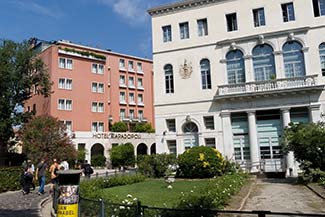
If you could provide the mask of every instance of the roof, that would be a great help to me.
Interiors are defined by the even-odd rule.
[[[186,9],[194,7],[198,7],[204,5],[210,4],[218,2],[224,1],[226,0],[184,0],[174,3],[160,6],[149,9],[147,12],[152,16],[160,14],[169,13]]]

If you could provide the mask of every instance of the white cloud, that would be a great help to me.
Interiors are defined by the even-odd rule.
[[[32,12],[36,14],[53,18],[60,18],[64,15],[63,14],[62,12],[58,10],[54,10],[53,8],[48,8],[39,4],[35,2],[29,1],[14,1],[13,3],[19,7],[20,9]]]
[[[142,24],[147,21],[149,20],[149,16],[146,11],[153,5],[158,3],[162,1],[160,0],[109,0],[99,0],[97,1],[108,6],[112,8],[114,12],[123,18],[131,25],[137,25]]]

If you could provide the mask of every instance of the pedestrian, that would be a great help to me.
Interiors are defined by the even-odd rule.
[[[89,161],[85,160],[83,166],[82,164],[81,168],[86,178],[90,178],[91,174],[93,174],[93,172],[94,172],[92,167],[91,166],[88,162]]]
[[[36,170],[35,179],[39,181],[39,188],[38,195],[41,195],[45,193],[44,189],[46,181],[46,175],[47,167],[48,167],[46,163],[44,157],[39,164],[37,166]]]
[[[57,173],[60,168],[60,166],[57,161],[57,159],[53,159],[53,162],[50,167],[49,171],[51,175],[50,174],[51,180],[51,187],[50,192],[52,193],[54,190],[54,188],[58,181],[58,175]]]
[[[28,159],[27,162],[28,169],[30,166],[30,170],[33,176],[33,181],[32,179],[31,186],[32,190],[35,190],[34,177],[35,168],[34,165],[30,159]]]
[[[67,160],[62,160],[64,161],[61,161],[60,165],[60,169],[63,170],[69,170],[69,162],[68,164]]]
[[[23,191],[23,195],[31,193],[30,192],[31,184],[33,180],[33,176],[31,167],[30,165],[26,171],[25,170],[24,178]]]

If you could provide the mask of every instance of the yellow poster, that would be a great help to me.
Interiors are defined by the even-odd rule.
[[[60,186],[59,189],[58,207],[57,212],[57,217],[78,217],[78,211],[79,191],[79,186],[75,185],[70,185],[68,186]]]

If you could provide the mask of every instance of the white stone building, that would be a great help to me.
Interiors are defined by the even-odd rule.
[[[289,175],[296,176],[298,167],[291,152],[286,157],[282,154],[280,146],[283,129],[291,122],[315,122],[323,120],[325,105],[324,85],[325,81],[325,0],[189,0],[154,8],[148,11],[152,18],[155,101],[156,144],[158,154],[163,152],[181,154],[188,148],[200,145],[215,147],[231,160],[235,160],[252,172],[262,171],[269,172],[285,172]]]

